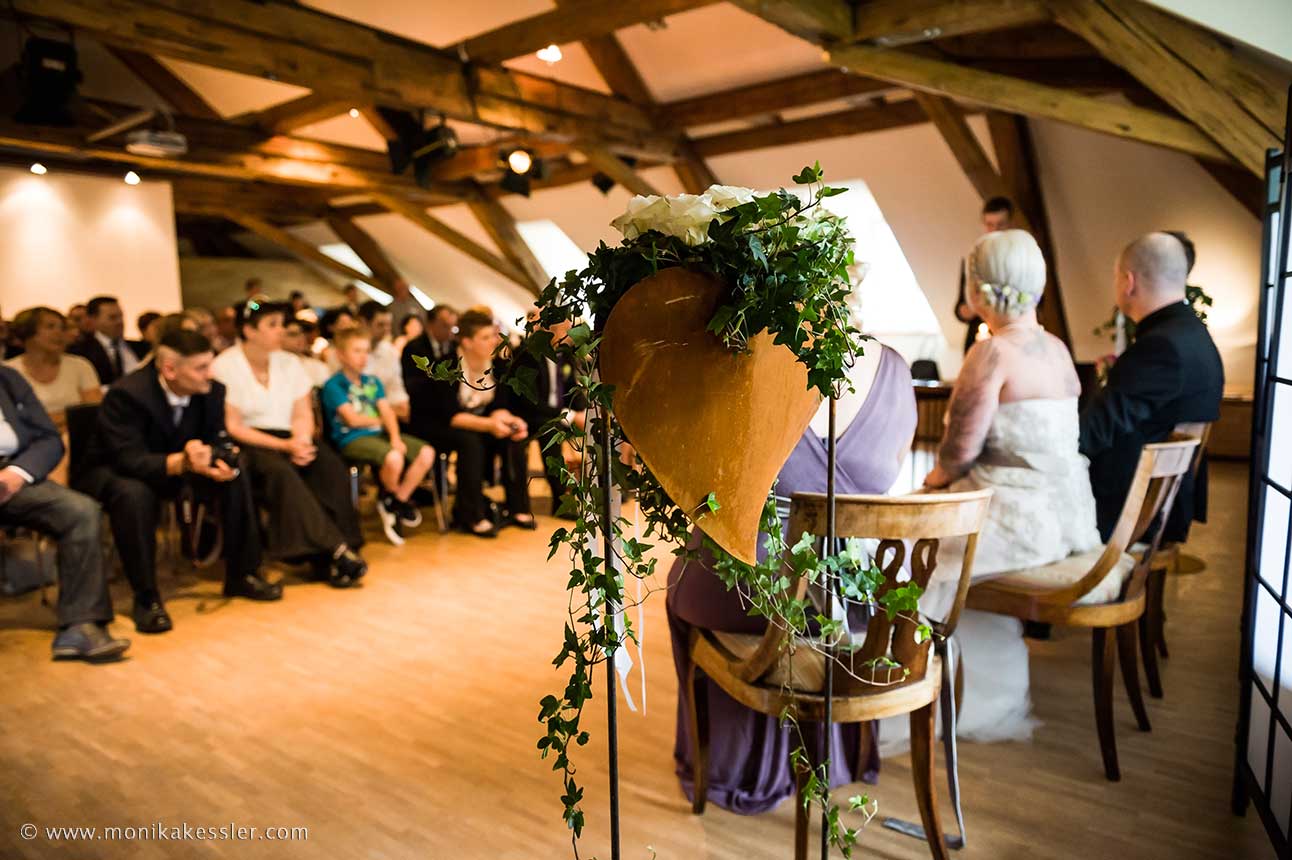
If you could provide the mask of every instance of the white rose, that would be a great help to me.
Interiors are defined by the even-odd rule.
[[[755,195],[752,189],[735,186],[719,185],[715,184],[710,186],[704,193],[710,200],[713,206],[718,209],[729,209],[752,201]]]
[[[667,221],[658,228],[662,232],[682,239],[689,245],[698,245],[706,242],[709,224],[719,216],[718,212],[704,196],[683,194],[668,198],[669,206],[669,216]]]
[[[648,196],[636,195],[629,202],[625,213],[612,221],[610,225],[620,232],[626,240],[631,240],[652,229],[658,229],[657,224],[668,218],[669,204],[665,198],[655,195]]]

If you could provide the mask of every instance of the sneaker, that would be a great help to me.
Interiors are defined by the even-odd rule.
[[[400,503],[391,495],[383,495],[378,498],[377,505],[377,510],[383,531],[390,543],[396,546],[404,545],[404,539],[400,531],[398,512]]]
[[[352,550],[347,547],[332,560],[328,580],[330,585],[337,588],[346,588],[358,582],[367,573],[367,563]]]
[[[398,507],[398,515],[400,524],[404,527],[409,528],[417,528],[422,524],[423,518],[421,510],[412,500],[405,502],[395,502]]]

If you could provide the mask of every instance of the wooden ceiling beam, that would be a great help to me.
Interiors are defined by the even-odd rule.
[[[1054,120],[1090,130],[1177,150],[1193,155],[1224,161],[1230,160],[1224,150],[1191,123],[1145,109],[1115,103],[894,49],[878,49],[858,44],[834,49],[830,53],[831,62],[869,76],[960,101],[1028,116]]]
[[[355,104],[381,104],[410,109],[425,108],[459,120],[559,139],[595,138],[628,152],[663,155],[672,151],[673,139],[654,130],[652,118],[638,107],[613,96],[508,69],[463,63],[456,55],[286,0],[226,0],[197,4],[187,0],[107,0],[95,4],[77,0],[12,0],[12,12],[31,18],[62,23],[110,45],[185,60],[301,86]]]
[[[174,111],[181,115],[204,119],[219,120],[222,116],[208,102],[157,59],[145,53],[120,47],[108,46],[109,52],[121,62],[140,80],[171,106]]]
[[[460,44],[470,60],[487,63],[497,63],[534,52],[550,44],[561,45],[611,33],[622,28],[711,4],[717,0],[587,0],[572,0],[559,4],[557,9],[516,21],[470,38]]]
[[[852,40],[881,47],[904,45],[945,37],[1035,25],[1052,20],[1046,0],[895,0],[871,0],[856,7]]]
[[[332,211],[328,215],[326,219],[328,225],[340,240],[350,247],[381,283],[384,290],[393,293],[393,286],[402,276],[373,237],[353,221]]]
[[[836,69],[826,69],[662,104],[658,110],[661,121],[678,128],[710,124],[771,114],[801,106],[857,96],[878,95],[892,91],[894,87],[891,83],[856,75],[847,74]]]
[[[364,282],[378,289],[389,290],[376,276],[365,274],[329,257],[315,246],[276,226],[263,219],[234,210],[226,210],[222,214],[226,219],[271,242],[299,259],[319,266],[348,280]]]
[[[1281,145],[1278,135],[1246,111],[1237,96],[1200,71],[1197,66],[1207,64],[1192,58],[1193,49],[1199,48],[1196,39],[1188,44],[1182,39],[1169,46],[1156,29],[1158,21],[1140,17],[1136,4],[1115,0],[1054,0],[1053,7],[1058,22],[1089,42],[1107,58],[1125,69],[1204,132],[1239,163],[1258,176],[1264,173],[1265,149]]]
[[[504,277],[529,291],[536,293],[534,285],[522,270],[508,260],[501,257],[477,242],[449,226],[420,207],[398,198],[380,194],[374,196],[376,204],[385,210],[400,215],[465,254],[488,267]],[[350,208],[336,210],[338,215]],[[371,214],[364,210],[361,214]]]
[[[731,0],[735,5],[767,21],[796,36],[817,44],[844,43],[853,37],[853,12],[851,4],[845,0]]]
[[[1013,197],[1012,189],[1008,187],[955,103],[944,97],[916,91],[913,97],[938,130],[965,174],[982,200],[1000,195]]]
[[[697,153],[703,157],[710,157],[732,153],[902,127],[927,122],[927,116],[913,99],[832,113],[789,122],[698,138],[693,142]]]
[[[658,195],[660,192],[618,156],[602,147],[591,144],[582,144],[580,149],[594,168],[609,177],[635,194],[645,196]]]
[[[550,280],[548,274],[521,235],[512,216],[498,200],[487,197],[470,203],[470,208],[491,238],[511,264],[522,272],[528,289],[537,296]]]
[[[287,134],[300,128],[346,113],[351,108],[351,103],[326,94],[312,92],[260,111],[235,117],[233,121],[256,127],[269,135]]]

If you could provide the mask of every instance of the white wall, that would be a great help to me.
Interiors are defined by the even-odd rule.
[[[1203,287],[1216,300],[1207,321],[1224,360],[1227,383],[1233,388],[1251,391],[1257,320],[1261,232],[1259,222],[1188,156],[1051,122],[1033,122],[1041,175],[1076,359],[1090,360],[1111,351],[1109,340],[1094,337],[1091,330],[1108,318],[1113,305],[1112,268],[1117,254],[1129,241],[1148,231],[1170,229],[1185,230],[1195,242],[1198,256],[1190,281]]]
[[[134,334],[134,318],[143,311],[171,312],[181,308],[179,271],[170,183],[148,181],[129,187],[121,179],[61,173],[52,167],[44,177],[14,168],[0,168],[0,308],[9,318],[24,308],[41,304],[63,310],[98,294],[117,295],[125,309],[128,333]]]

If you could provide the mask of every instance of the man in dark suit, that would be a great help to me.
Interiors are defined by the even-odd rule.
[[[984,234],[1011,229],[1014,210],[1012,202],[1007,197],[997,196],[986,200],[980,213]],[[960,268],[958,294],[955,310],[955,317],[967,326],[963,349],[966,354],[976,341],[979,328],[984,321],[975,315],[968,304],[965,292],[966,285],[964,261],[962,259]]]
[[[1180,240],[1168,233],[1151,233],[1128,245],[1119,256],[1115,269],[1116,304],[1136,325],[1135,342],[1114,362],[1105,388],[1096,395],[1080,418],[1080,451],[1091,459],[1090,473],[1101,537],[1107,540],[1125,502],[1143,445],[1166,440],[1177,423],[1216,421],[1225,382],[1220,356],[1207,329],[1185,301],[1185,283],[1188,267],[1185,249]],[[1190,523],[1205,507],[1205,462],[1199,466],[1197,484],[1187,476],[1180,489],[1163,537],[1177,542],[1186,538]]]
[[[53,537],[57,542],[57,562],[59,586],[58,615],[59,630],[52,645],[55,659],[78,658],[101,662],[118,656],[129,647],[129,641],[111,636],[106,627],[115,617],[100,556],[100,507],[92,498],[44,479],[60,461],[65,451],[59,432],[27,382],[12,368],[0,366],[0,525],[24,527]]]
[[[160,499],[173,499],[188,487],[197,500],[217,503],[224,534],[225,596],[240,596],[256,600],[278,600],[282,588],[259,577],[261,549],[249,477],[219,455],[228,442],[224,421],[225,386],[211,378],[213,349],[205,336],[183,329],[168,332],[159,343],[156,359],[110,387],[100,409],[96,432],[87,449],[85,473],[77,479],[78,487],[98,498],[109,513],[115,541],[136,598],[132,615],[140,633],[158,633],[170,630],[173,624],[163,605],[156,585],[155,548]]]
[[[84,335],[72,343],[68,348],[69,353],[83,357],[92,363],[104,387],[108,386],[136,369],[152,346],[145,341],[130,341],[124,339],[124,314],[116,298],[109,296],[97,296],[87,303],[87,319],[93,328],[92,333]]]

